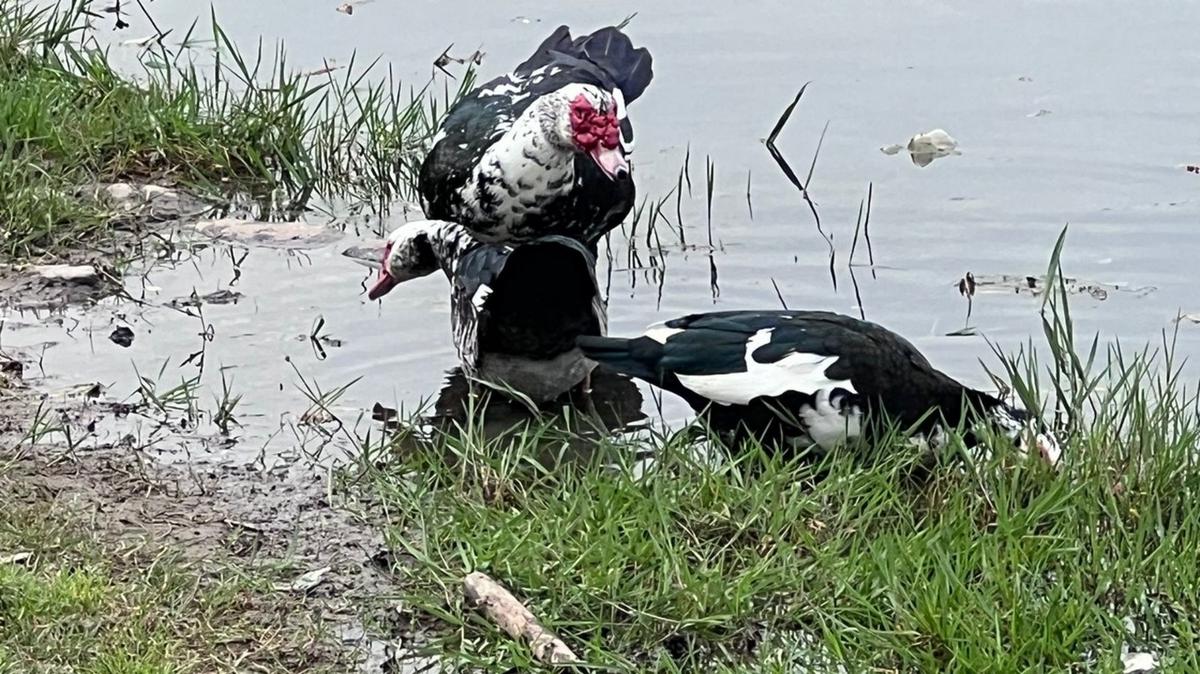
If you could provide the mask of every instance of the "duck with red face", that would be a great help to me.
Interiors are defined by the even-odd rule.
[[[617,115],[615,102],[605,110],[607,101],[602,97],[602,108],[599,112],[588,93],[581,93],[571,101],[569,115],[573,142],[578,149],[586,153],[609,178],[614,180],[622,177],[630,171],[625,148],[621,145],[619,122]]]
[[[450,109],[420,170],[418,186],[426,217],[458,222],[483,242],[518,243],[549,235],[568,236],[591,247],[630,212],[636,196],[629,159],[633,146],[632,128],[625,105],[640,96],[652,78],[650,52],[634,48],[628,37],[612,26],[574,40],[565,25],[554,32],[529,59],[510,74],[498,78],[472,91]]]

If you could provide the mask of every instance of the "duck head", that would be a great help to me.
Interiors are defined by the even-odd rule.
[[[392,231],[387,237],[382,254],[381,266],[375,282],[368,291],[368,299],[375,300],[390,292],[395,286],[406,281],[428,275],[439,269],[440,262],[437,251],[447,223],[426,220],[406,223]]]
[[[1027,455],[1031,449],[1043,460],[1052,467],[1058,468],[1061,457],[1061,448],[1056,438],[1045,426],[1041,419],[1022,408],[1001,402],[990,410],[989,417],[999,432],[1010,440],[1021,455]]]
[[[545,107],[542,117],[543,130],[553,143],[561,148],[584,154],[589,157],[602,172],[612,180],[628,178],[630,171],[628,156],[632,149],[632,139],[627,137],[629,128],[622,94],[618,88],[609,93],[594,85],[571,84],[542,99]]]

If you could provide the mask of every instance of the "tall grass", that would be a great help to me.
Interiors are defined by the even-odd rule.
[[[405,434],[355,468],[379,498],[406,590],[403,605],[411,619],[433,631],[423,650],[443,655],[449,668],[507,671],[533,669],[531,654],[464,607],[459,585],[466,572],[484,570],[509,586],[592,667],[610,671],[827,672],[1121,671],[1125,650],[1152,651],[1170,672],[1200,669],[1200,469],[1196,462],[1198,393],[1182,383],[1169,336],[1161,348],[1130,352],[1089,340],[1080,353],[1061,283],[1043,306],[1048,347],[1001,356],[1004,383],[1033,402],[1040,383],[1050,381],[1048,410],[1058,410],[1066,467],[1056,473],[999,445],[982,462],[941,464],[919,484],[908,477],[919,457],[901,443],[869,465],[836,452],[818,465],[784,461],[767,451],[750,451],[722,463],[699,460],[689,435],[599,439],[585,457],[574,453],[571,435],[536,422],[490,438],[471,425],[424,439]],[[1058,279],[1062,238],[1052,255],[1050,279]],[[657,457],[651,470],[636,460],[648,450]]]
[[[118,71],[90,32],[86,1],[78,0],[65,6],[38,7],[20,0],[0,0],[0,195],[3,253],[11,256],[59,250],[87,236],[109,230],[120,221],[102,205],[77,197],[75,187],[96,182],[143,181],[183,185],[211,195],[249,194],[271,215],[295,214],[317,196],[364,201],[383,209],[394,200],[413,198],[413,179],[424,150],[448,104],[474,83],[470,72],[453,88],[407,87],[374,62],[362,66],[355,58],[343,69],[308,75],[292,69],[282,45],[268,51],[261,42],[249,55],[240,51],[213,17],[209,27],[216,46],[215,65],[199,67],[189,46],[196,41],[197,25],[188,30],[180,47],[154,45],[142,55],[143,71],[134,79]]]

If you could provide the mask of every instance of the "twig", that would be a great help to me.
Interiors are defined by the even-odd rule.
[[[492,578],[481,572],[472,572],[463,581],[464,595],[468,604],[479,611],[511,637],[523,641],[528,644],[535,658],[545,664],[577,663],[581,661],[563,641],[541,625],[530,611],[505,588]]]

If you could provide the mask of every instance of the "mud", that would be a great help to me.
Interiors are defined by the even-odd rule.
[[[39,265],[0,266],[0,304],[12,308],[34,310],[61,308],[71,304],[80,304],[93,302],[118,292],[121,286],[120,281],[111,269],[105,269],[98,260],[85,261],[81,257],[77,264],[63,266],[68,267],[90,267],[93,273],[76,275],[59,275]]]
[[[360,665],[358,672],[379,671],[390,658],[380,658],[379,652],[395,653],[396,649],[371,636],[363,624],[382,624],[396,613],[388,598],[397,595],[388,568],[386,546],[373,527],[334,502],[328,473],[303,464],[251,465],[199,459],[184,467],[166,465],[133,441],[75,448],[62,441],[40,442],[30,436],[31,420],[48,419],[60,430],[55,437],[81,437],[101,419],[122,411],[89,395],[59,399],[28,389],[15,374],[8,374],[0,385],[0,462],[0,491],[24,501],[68,504],[108,540],[174,551],[187,560],[215,567],[232,565],[276,583],[281,600],[317,608],[331,635],[348,642],[317,645],[316,652],[319,660]],[[318,569],[327,569],[317,583],[297,585],[298,580]]]
[[[254,461],[222,450],[237,441],[226,433],[204,432],[180,410],[154,407],[148,399],[114,397],[108,385],[86,382],[54,387],[45,379],[40,356],[0,344],[0,493],[24,502],[66,504],[107,541],[173,551],[203,569],[235,567],[271,583],[285,608],[318,614],[330,639],[297,656],[315,664],[336,665],[335,671],[396,672],[400,649],[377,633],[395,622],[392,559],[375,525],[364,515],[370,505],[338,502],[333,485],[333,469],[316,455],[259,455]],[[118,271],[117,255],[137,254],[134,232],[152,232],[166,243],[198,222],[197,200],[163,188],[121,185],[97,188],[98,197],[109,201],[130,234],[110,249],[72,257],[60,266],[25,265],[0,268],[0,303],[39,323],[70,330],[70,312],[95,311],[100,301],[116,294],[117,321],[139,304],[127,292]],[[166,304],[182,311],[239,302],[241,293],[226,289],[177,297]],[[135,347],[141,333],[121,324],[92,336],[126,348]],[[256,240],[278,231],[266,225],[245,227]],[[289,239],[307,227],[289,226],[280,236]]]

